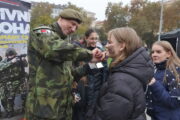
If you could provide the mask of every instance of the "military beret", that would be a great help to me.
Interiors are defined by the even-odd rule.
[[[83,23],[83,17],[82,13],[76,10],[72,9],[65,9],[60,13],[60,17],[61,17],[65,19],[74,20],[78,22],[80,24],[82,21]]]

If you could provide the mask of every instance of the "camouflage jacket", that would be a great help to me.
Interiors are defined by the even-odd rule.
[[[7,74],[8,68],[10,68],[12,66],[12,62],[8,62],[2,61],[0,63],[0,84],[6,82],[9,74]]]
[[[30,87],[30,91],[28,95],[26,107],[26,115],[28,120],[28,114],[30,120],[32,116],[35,116],[46,119],[61,120],[71,120],[72,110],[71,111],[72,103],[71,86],[73,79],[73,75],[81,76],[86,72],[84,68],[78,68],[78,70],[72,70],[72,61],[79,60],[90,60],[92,57],[91,51],[81,48],[71,44],[66,40],[66,36],[62,33],[61,29],[57,23],[55,23],[48,27],[40,27],[35,29],[30,33],[30,37],[28,49],[28,55],[29,63],[30,71],[29,69],[30,77],[29,75]]]
[[[7,62],[1,61],[0,64],[0,72],[4,71],[5,70],[11,66],[12,64],[12,62]]]
[[[19,61],[15,63],[11,63],[13,62],[7,60],[6,58],[5,60],[1,61],[0,64],[0,83],[3,82],[8,82],[21,81],[21,77],[22,79],[24,75],[24,70],[22,70],[21,66]]]

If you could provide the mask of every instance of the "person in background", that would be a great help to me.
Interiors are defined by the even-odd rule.
[[[95,106],[97,101],[97,98],[99,94],[99,91],[103,83],[106,81],[108,73],[107,61],[105,59],[103,62],[97,63],[95,69],[94,67],[90,68],[90,69],[87,76],[87,84],[85,96],[86,96],[86,112],[85,114],[86,120],[90,120],[89,119],[93,114],[95,110]],[[99,41],[99,36],[95,29],[89,28],[85,33],[86,48],[89,50],[92,50],[96,48],[100,49],[102,51],[104,50],[103,47],[101,47],[97,46],[97,42]],[[99,63],[100,67],[98,67],[98,65]]]
[[[81,12],[71,9],[64,9],[60,14],[59,19],[55,23],[48,26],[41,26],[34,29],[30,32],[30,37],[28,45],[28,57],[30,69],[29,70],[29,80],[30,88],[27,99],[26,104],[26,110],[25,119],[30,120],[72,120],[72,98],[71,89],[72,83],[74,78],[80,77],[86,74],[86,69],[89,65],[85,65],[78,69],[74,70],[72,66],[72,62],[77,61],[89,61],[94,62],[101,61],[102,55],[101,51],[97,49],[91,51],[81,48],[69,43],[67,39],[66,40],[67,36],[76,31],[83,20],[83,16]]]
[[[72,86],[73,102],[74,103],[73,106],[72,120],[85,120],[85,111],[86,103],[85,92],[85,88],[87,85],[87,78],[88,77],[84,76],[82,77],[78,80],[74,80]],[[76,46],[84,48],[85,47],[85,43],[84,36],[83,36],[78,40],[76,40],[71,43],[75,45],[76,45]],[[73,64],[74,67],[77,67],[82,66],[87,63],[84,61],[75,61]]]
[[[84,36],[82,36],[77,40],[75,40],[71,43],[78,46],[79,47],[80,47],[84,48],[86,43],[85,44]]]
[[[17,57],[17,53],[15,49],[13,48],[8,48],[5,54],[6,58],[2,61],[1,62],[5,64],[1,66],[1,68],[6,65],[7,67],[5,71],[5,67],[2,69],[0,69],[4,72],[1,72],[1,80],[3,84],[3,96],[1,100],[2,105],[5,110],[6,114],[5,117],[11,118],[10,117],[14,116],[14,102],[16,95],[17,94],[19,93],[20,95],[20,86],[23,84],[25,76],[25,72],[24,68],[27,67],[27,62],[25,58],[21,58]],[[17,62],[14,63],[14,62],[17,58]],[[15,64],[10,64],[13,63]]]
[[[78,98],[78,95],[80,99],[77,99],[76,103],[75,103],[73,112],[74,112],[73,116],[73,120],[88,120],[93,114],[95,107],[96,102],[99,92],[100,89],[102,85],[106,80],[108,72],[107,63],[105,59],[103,62],[95,63],[97,64],[88,63],[90,66],[88,73],[82,80],[78,82],[76,92],[73,94],[75,95],[74,98]],[[103,51],[102,48],[99,48],[96,43],[97,43],[99,37],[97,32],[93,29],[89,29],[85,32],[85,36],[84,39],[86,44],[85,47],[86,48],[91,51],[97,48]],[[102,65],[98,68],[98,64]],[[93,67],[94,66],[96,67]]]
[[[100,92],[96,106],[96,111],[92,116],[91,120],[146,120],[145,115],[145,110],[146,104],[144,91],[150,79],[151,80],[153,76],[153,70],[154,72],[153,64],[146,50],[142,45],[142,41],[141,40],[135,31],[135,30],[129,27],[122,27],[113,29],[108,32],[108,42],[106,46],[107,51],[106,52],[107,56],[111,57],[112,61],[110,65],[109,75],[107,81],[103,85]]]
[[[3,79],[8,77],[5,75],[4,76],[4,71],[5,71],[15,63],[17,62],[17,59],[15,58],[13,59],[12,60],[7,62],[3,62],[1,59],[0,64],[0,100],[3,99],[4,99],[4,94],[3,96],[5,84],[6,79]],[[2,117],[3,116],[2,111],[1,105],[0,107],[0,117]]]
[[[152,51],[151,55],[153,62],[155,66],[154,78],[150,81],[146,95],[147,103],[147,113],[151,118],[153,120],[180,120],[180,60],[176,54],[170,43],[166,41],[156,41],[152,46]]]

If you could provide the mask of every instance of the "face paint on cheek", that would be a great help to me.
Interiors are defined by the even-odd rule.
[[[109,52],[109,54],[113,55],[115,53],[114,50],[111,49]]]
[[[109,45],[108,51],[110,55],[113,55],[114,54],[114,50],[112,45]]]

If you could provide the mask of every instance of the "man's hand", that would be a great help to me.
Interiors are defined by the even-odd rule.
[[[95,50],[92,50],[93,57],[91,61],[92,62],[98,62],[102,61],[103,57],[103,53],[101,52],[102,51],[97,48],[93,49]]]
[[[103,51],[105,52],[102,52],[102,56],[101,59],[102,61],[107,59],[108,58],[107,53],[107,51]]]

